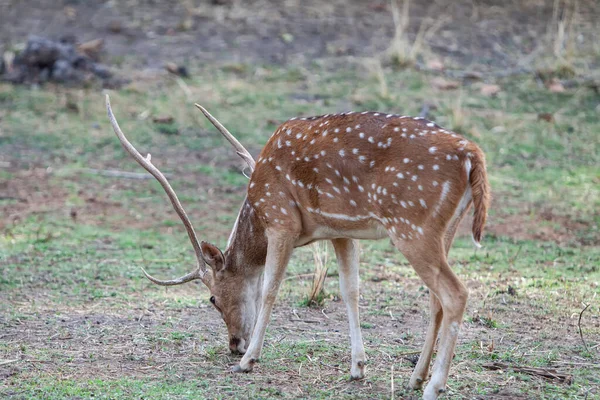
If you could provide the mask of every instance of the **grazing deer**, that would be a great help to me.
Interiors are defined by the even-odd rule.
[[[470,206],[474,204],[473,239],[478,247],[486,220],[490,196],[484,155],[478,146],[458,135],[424,119],[371,112],[347,113],[289,120],[281,125],[270,138],[256,162],[245,148],[203,107],[196,105],[233,146],[252,171],[246,197],[230,235],[225,253],[207,242],[199,243],[193,228],[175,193],[163,175],[151,162],[150,155],[143,157],[125,138],[114,116],[107,95],[106,106],[114,130],[125,149],[160,182],[185,226],[195,251],[198,265],[195,271],[174,280],[161,281],[145,273],[148,279],[159,285],[177,285],[199,278],[211,292],[210,301],[220,313],[227,326],[231,351],[245,354],[233,372],[248,372],[259,359],[266,329],[287,264],[294,248],[319,240],[331,240],[338,260],[341,293],[347,307],[352,354],[351,378],[362,379],[365,373],[365,355],[359,321],[359,254],[357,240],[390,238],[395,247],[403,253],[429,289],[431,317],[421,355],[409,383],[410,388],[420,388],[428,376],[429,367],[438,333],[440,339],[432,376],[422,398],[435,399],[444,392],[451,362],[468,295],[467,290],[447,264],[447,255],[458,225]]]

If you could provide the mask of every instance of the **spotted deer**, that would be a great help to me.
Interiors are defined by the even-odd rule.
[[[143,157],[124,136],[114,116],[107,95],[106,106],[113,129],[124,147],[134,159],[159,181],[184,224],[194,249],[198,264],[196,270],[177,279],[161,281],[145,273],[148,279],[159,285],[178,285],[199,278],[211,292],[210,301],[223,318],[228,330],[230,351],[244,354],[239,364],[232,368],[232,372],[249,372],[259,359],[267,326],[282,279],[293,249],[320,240],[331,240],[339,267],[340,290],[348,313],[352,357],[351,379],[362,379],[365,375],[365,354],[359,322],[359,260],[358,239],[389,239],[408,260],[429,289],[431,318],[420,357],[409,382],[410,388],[421,388],[427,377],[436,339],[440,338],[432,376],[423,393],[423,399],[435,399],[444,392],[451,362],[468,296],[467,289],[447,264],[447,255],[459,223],[472,204],[475,208],[472,232],[475,245],[479,246],[486,219],[490,196],[484,154],[476,144],[425,119],[373,112],[346,113],[305,118],[293,118],[278,127],[255,161],[248,151],[205,109],[195,104],[233,146],[249,167],[251,174],[246,195],[230,235],[225,252],[206,242],[199,242],[191,223],[166,178],[152,163],[150,155]]]

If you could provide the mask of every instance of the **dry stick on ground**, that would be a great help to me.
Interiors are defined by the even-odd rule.
[[[590,351],[584,338],[581,327],[581,322],[583,313],[587,310],[591,303],[589,304],[582,303],[585,305],[585,306],[581,312],[580,312],[578,320],[578,328],[581,339],[585,348],[588,353],[590,353]]]
[[[481,365],[485,368],[491,370],[502,370],[512,369],[513,371],[530,375],[537,376],[550,380],[556,380],[562,383],[572,384],[572,377],[571,375],[559,372],[553,369],[545,368],[524,367],[516,366],[498,362],[495,362],[491,364],[487,364]]]

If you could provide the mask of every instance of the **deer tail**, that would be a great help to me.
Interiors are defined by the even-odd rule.
[[[490,202],[490,188],[487,177],[485,157],[481,150],[478,148],[470,154],[471,167],[469,175],[469,180],[471,188],[474,208],[474,216],[472,228],[472,236],[475,246],[481,247],[481,241],[485,224],[487,219],[487,213]]]

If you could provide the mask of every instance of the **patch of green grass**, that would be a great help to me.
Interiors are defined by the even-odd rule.
[[[192,398],[215,397],[389,398],[391,365],[396,366],[397,397],[413,395],[400,388],[413,367],[406,357],[420,348],[428,319],[428,292],[405,259],[386,240],[361,243],[361,318],[370,371],[368,381],[348,383],[350,357],[343,303],[338,296],[323,296],[319,309],[297,310],[332,325],[311,327],[287,317],[305,295],[311,280],[298,277],[313,272],[312,254],[306,247],[295,251],[280,293],[278,315],[268,332],[265,350],[255,374],[229,376],[227,368],[238,360],[228,354],[224,326],[207,302],[208,292],[201,284],[167,289],[148,284],[138,267],[156,276],[171,278],[189,272],[196,264],[187,238],[157,182],[104,177],[81,168],[112,169],[143,172],[120,147],[106,120],[102,95],[84,90],[77,113],[68,110],[69,88],[50,92],[3,85],[0,95],[2,110],[0,151],[13,167],[0,173],[0,180],[29,179],[26,174],[32,163],[53,169],[46,182],[53,188],[60,188],[61,203],[8,223],[0,235],[0,306],[2,328],[12,331],[44,321],[48,324],[36,332],[47,340],[42,343],[12,339],[0,344],[0,359],[20,358],[22,354],[48,363],[51,372],[99,363],[116,349],[127,348],[132,351],[115,357],[116,363],[132,362],[126,373],[95,379],[77,378],[59,379],[44,370],[19,363],[19,373],[0,385],[0,395],[33,398]],[[150,86],[143,92],[125,89],[111,93],[112,105],[124,131],[141,152],[148,153],[170,179],[203,238],[224,245],[248,181],[231,160],[237,157],[215,130],[190,103],[199,100],[256,155],[277,125],[291,117],[370,109],[417,116],[424,101],[437,103],[429,118],[445,126],[459,125],[462,133],[485,149],[495,201],[490,214],[490,223],[516,215],[530,229],[560,230],[563,220],[539,218],[549,211],[579,225],[567,243],[517,239],[503,234],[487,234],[483,249],[475,250],[468,239],[458,238],[450,254],[450,264],[469,287],[471,296],[449,386],[452,399],[491,396],[506,388],[509,378],[515,393],[531,398],[579,398],[598,394],[597,368],[570,368],[568,362],[594,362],[596,355],[585,350],[573,325],[583,302],[590,302],[598,292],[600,251],[596,245],[599,232],[600,124],[596,114],[597,96],[586,89],[553,95],[527,77],[501,81],[503,91],[493,98],[483,97],[475,86],[464,86],[458,105],[456,92],[439,92],[429,86],[430,77],[408,69],[383,71],[389,94],[381,97],[379,81],[354,66],[332,72],[316,63],[310,69],[244,65],[218,69],[207,67],[186,81],[194,98],[190,100],[172,81]],[[517,373],[490,372],[481,365],[496,360],[519,365],[562,366],[574,374],[573,386],[560,385]],[[599,342],[596,304],[584,316],[584,333],[589,343]],[[66,351],[55,343],[74,345],[89,336],[95,340],[93,352]],[[69,323],[69,316],[101,314],[107,321]],[[153,123],[151,117],[167,113],[176,121],[167,128]],[[337,293],[337,276],[326,279],[327,293]],[[70,208],[86,211],[76,222],[67,216]],[[536,118],[539,112],[554,114],[553,124]],[[1,206],[13,207],[16,201],[8,199]],[[112,341],[100,343],[113,330]]]

